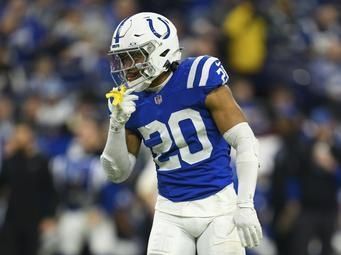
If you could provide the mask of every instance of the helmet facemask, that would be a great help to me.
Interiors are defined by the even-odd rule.
[[[125,19],[120,22],[113,34],[109,54],[111,58],[111,72],[116,86],[124,85],[128,88],[137,91],[141,91],[145,89],[158,77],[163,73],[170,69],[173,63],[179,61],[181,57],[181,51],[179,45],[176,28],[172,22],[162,15],[150,12],[141,12]]]
[[[128,89],[133,87],[135,91],[141,91],[148,87],[154,79],[158,76],[157,71],[150,62],[149,58],[151,54],[155,49],[156,42],[150,41],[141,46],[117,51],[112,51],[108,54],[111,59],[110,64],[111,62],[111,74],[114,81],[114,87],[118,87],[124,84]]]

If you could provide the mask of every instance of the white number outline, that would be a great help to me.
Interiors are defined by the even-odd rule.
[[[228,80],[229,77],[226,71],[219,60],[215,62],[215,64],[218,68],[219,67],[216,71],[217,74],[222,76],[221,77],[221,78],[223,82],[223,84],[226,84]]]
[[[189,164],[194,164],[209,158],[213,149],[212,145],[208,137],[205,125],[201,117],[199,112],[189,108],[172,113],[169,118],[167,125],[157,120],[155,120],[145,126],[138,128],[144,139],[146,141],[150,139],[153,133],[158,133],[162,143],[160,143],[151,147],[152,152],[157,155],[154,159],[155,163],[159,166],[159,171],[166,171],[181,168],[180,159]],[[183,120],[190,120],[194,126],[199,142],[203,148],[197,152],[191,153],[188,145],[179,124]],[[178,150],[178,154],[173,155],[168,157],[168,160],[162,161],[159,158],[170,150],[173,144],[174,142]]]

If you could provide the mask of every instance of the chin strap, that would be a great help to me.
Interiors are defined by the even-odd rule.
[[[128,82],[127,80],[127,84],[126,86],[130,89],[131,89],[136,92],[140,92],[144,90],[149,87],[152,82],[156,77],[154,78],[147,78],[143,76],[142,76],[137,79],[131,82]]]

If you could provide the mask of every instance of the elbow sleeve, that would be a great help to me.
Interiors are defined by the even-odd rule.
[[[133,169],[136,160],[135,156],[129,153],[127,147],[125,134],[125,130],[123,127],[122,129],[113,131],[109,128],[107,139],[104,149],[101,156],[101,164],[106,173],[109,180],[116,183],[125,181],[130,175]]]
[[[107,158],[103,153],[100,158],[101,160],[101,164],[103,168],[106,173],[109,180],[115,183],[120,183],[126,180],[130,175],[134,167],[136,160],[135,156],[129,153],[128,154],[128,162],[124,162],[117,164],[114,160]]]
[[[223,135],[225,140],[236,150],[236,167],[238,179],[238,205],[248,207],[253,206],[253,199],[255,191],[257,181],[257,177],[259,165],[259,146],[258,141],[250,127],[247,122],[243,122],[236,125],[230,129]]]

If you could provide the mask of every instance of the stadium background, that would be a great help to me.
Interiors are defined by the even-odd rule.
[[[0,255],[18,254],[25,255],[36,248],[43,255],[54,254],[62,246],[81,243],[78,232],[85,241],[81,254],[100,254],[101,241],[112,243],[112,254],[143,254],[151,224],[156,185],[150,158],[143,149],[135,171],[129,181],[118,185],[107,183],[98,161],[106,138],[108,115],[104,95],[112,85],[106,53],[109,47],[112,32],[121,19],[141,11],[155,11],[168,17],[176,24],[184,56],[213,55],[222,60],[230,77],[229,84],[261,143],[261,164],[255,201],[265,236],[261,246],[247,253],[261,255],[274,254],[303,255],[305,250],[310,254],[341,254],[340,206],[341,160],[341,42],[340,1],[299,0],[264,0],[254,1],[232,0],[176,0],[170,1],[138,0],[1,0],[0,5],[0,224]],[[323,251],[329,242],[334,251]],[[40,164],[41,170],[32,169],[32,164]],[[70,217],[81,225],[69,224]],[[37,150],[43,155],[36,161]],[[101,224],[103,232],[97,229]]]

